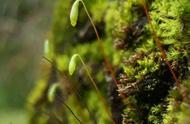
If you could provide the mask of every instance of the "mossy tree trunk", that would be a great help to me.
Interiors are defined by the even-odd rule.
[[[95,24],[101,37],[101,41],[104,46],[104,50],[115,72],[115,77],[118,81],[116,85],[110,75],[109,71],[105,69],[104,57],[101,53],[96,36],[84,10],[80,7],[79,21],[76,28],[70,27],[69,17],[70,9],[73,1],[67,0],[59,0],[55,9],[54,19],[51,33],[49,37],[50,47],[50,53],[46,56],[52,61],[45,65],[44,73],[46,74],[37,84],[36,88],[34,89],[29,97],[29,107],[31,110],[31,124],[70,124],[79,123],[72,113],[72,111],[83,124],[109,124],[111,121],[104,107],[94,89],[90,84],[90,82],[82,65],[78,64],[77,70],[73,76],[69,76],[68,71],[69,60],[73,54],[78,53],[82,57],[89,68],[91,73],[103,95],[112,114],[112,117],[116,124],[162,124],[174,124],[190,123],[190,96],[189,68],[190,32],[190,5],[188,0],[147,0],[146,5],[148,10],[148,16],[145,9],[141,0],[88,0],[84,1],[88,8]],[[60,83],[61,87],[56,93],[56,99],[52,102],[47,100],[48,89],[55,83]],[[178,87],[170,69],[172,69],[180,84]],[[161,52],[156,42],[159,38],[163,51]],[[169,69],[166,59],[169,62],[172,68]],[[162,52],[166,54],[166,58],[163,58]],[[146,17],[150,16],[151,20]]]

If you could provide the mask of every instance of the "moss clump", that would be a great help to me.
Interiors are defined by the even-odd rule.
[[[111,13],[118,13],[118,21],[112,22],[115,25],[107,28],[115,32],[112,38],[115,44],[116,48],[124,53],[122,55],[123,59],[122,66],[123,72],[119,74],[120,84],[118,84],[118,91],[123,93],[129,96],[123,100],[126,106],[123,117],[123,123],[162,123],[164,117],[163,113],[167,112],[166,111],[167,105],[165,102],[168,96],[170,89],[175,86],[173,78],[167,66],[162,58],[159,50],[154,42],[154,39],[152,34],[152,30],[148,22],[142,6],[138,1],[132,0],[127,1],[121,1],[122,5],[115,7],[114,12],[111,11]],[[151,18],[151,22],[156,32],[157,36],[160,40],[164,49],[167,54],[167,58],[170,62],[179,80],[182,81],[185,79],[185,76],[188,72],[188,48],[183,46],[189,44],[187,39],[188,35],[183,33],[183,30],[187,30],[188,26],[184,27],[184,23],[189,24],[183,21],[184,13],[186,13],[186,19],[188,15],[189,16],[188,12],[190,12],[185,4],[187,0],[180,1],[176,0],[175,1],[165,0],[155,1],[149,2],[149,9]],[[127,20],[121,17],[125,17],[128,16]],[[108,15],[108,16],[111,20],[113,18]],[[164,105],[164,107],[160,106]]]
[[[163,59],[161,53],[154,40],[152,33],[151,25],[149,24],[141,2],[138,0],[122,0],[118,1],[114,0],[110,1],[102,0],[94,1],[85,1],[100,34],[104,46],[105,52],[116,73],[116,77],[119,82],[116,86],[113,82],[103,62],[103,56],[98,52],[99,45],[85,13],[82,8],[79,17],[79,21],[76,29],[71,28],[69,21],[69,15],[71,3],[69,0],[59,0],[55,12],[50,41],[53,46],[53,54],[52,61],[54,65],[48,69],[50,73],[48,75],[49,79],[44,81],[46,84],[40,98],[36,99],[32,99],[34,111],[31,122],[37,124],[43,124],[47,123],[51,124],[68,123],[77,123],[71,114],[62,104],[60,100],[64,100],[73,110],[81,120],[89,124],[107,124],[111,122],[106,115],[102,105],[98,102],[98,97],[89,84],[89,80],[86,76],[84,69],[79,65],[79,69],[73,77],[69,77],[67,69],[70,58],[73,54],[78,53],[85,61],[105,98],[110,101],[110,108],[116,124],[126,124],[130,123],[141,124],[147,124],[174,123],[181,124],[183,121],[189,123],[189,83],[189,55],[190,48],[189,44],[190,32],[190,8],[188,5],[188,0],[147,0],[149,13],[151,18],[151,22],[156,32],[157,37],[160,39],[163,48],[167,54],[167,58],[171,65],[178,79],[182,84],[175,90],[175,82],[172,75],[169,70],[167,65]],[[57,93],[58,96],[54,103],[49,103],[46,97],[47,91],[50,85],[56,82],[60,82],[63,86],[63,90]],[[61,70],[62,75],[59,75],[56,71],[56,67]],[[127,97],[120,97],[117,95],[123,95]],[[39,107],[34,107],[36,102]],[[39,88],[33,93],[38,92]],[[43,115],[48,112],[45,116]]]
[[[174,89],[170,91],[170,96],[169,94],[168,101],[169,105],[167,107],[167,112],[164,116],[163,122],[166,124],[172,124],[174,123],[178,124],[185,123],[190,123],[190,118],[189,120],[190,113],[189,106],[190,96],[189,98],[190,93],[189,91],[190,85],[189,81],[190,81],[188,77],[187,79],[183,81],[181,87],[180,85],[180,89]]]

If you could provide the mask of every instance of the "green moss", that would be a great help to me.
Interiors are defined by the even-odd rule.
[[[168,99],[169,105],[167,107],[167,112],[168,113],[164,114],[164,124],[170,124],[174,123],[179,124],[184,123],[188,123],[190,122],[189,117],[190,116],[189,103],[188,103],[190,99],[189,95],[190,95],[189,89],[190,87],[189,79],[187,79],[183,81],[181,86],[179,90],[175,89],[173,89],[170,93],[170,95]]]
[[[89,80],[82,66],[78,65],[78,69],[72,77],[68,76],[68,66],[71,55],[79,53],[89,68],[92,75],[106,100],[108,100],[107,93],[111,94],[110,99],[115,102],[114,99],[119,99],[117,96],[117,90],[122,95],[126,95],[127,97],[122,98],[122,102],[114,103],[110,105],[113,116],[117,119],[117,123],[121,123],[125,124],[132,123],[138,124],[145,123],[149,124],[172,123],[180,124],[184,122],[189,123],[189,91],[190,87],[188,78],[189,70],[189,58],[190,52],[189,39],[190,25],[189,21],[190,15],[190,8],[188,5],[188,0],[148,0],[149,4],[148,8],[151,18],[151,22],[156,32],[157,37],[159,38],[175,73],[182,84],[179,89],[175,89],[175,83],[166,63],[163,59],[160,51],[155,43],[150,25],[146,17],[143,7],[138,0],[124,0],[118,1],[114,0],[110,1],[102,0],[85,1],[85,2],[101,35],[101,41],[104,46],[104,51],[113,67],[116,72],[116,78],[119,82],[114,90],[115,95],[108,87],[111,83],[109,81],[110,77],[103,62],[103,56],[100,52],[99,48],[99,44],[95,37],[93,31],[89,25],[89,21],[83,9],[80,7],[79,21],[76,28],[71,28],[69,20],[69,16],[71,1],[59,0],[55,10],[52,29],[50,36],[50,40],[54,48],[52,60],[55,65],[50,69],[49,80],[44,83],[46,87],[43,89],[35,89],[34,96],[41,96],[40,98],[30,97],[33,104],[34,110],[33,119],[36,124],[47,123],[57,124],[63,121],[67,124],[73,123],[77,123],[75,119],[68,110],[64,108],[60,99],[65,101],[79,117],[84,122],[89,124],[93,123],[104,124],[110,123],[97,96],[89,84]],[[59,96],[54,103],[50,103],[44,97],[49,86],[55,82],[62,82],[64,90],[60,92]],[[55,66],[60,69],[63,74],[59,75],[55,70]],[[49,111],[48,117],[43,116],[44,111]],[[120,115],[115,115],[114,111],[119,111]],[[39,103],[37,108],[34,107],[35,103]],[[124,106],[123,108],[118,110],[118,106]],[[81,32],[85,35],[80,37]],[[38,121],[39,120],[44,120],[44,122]],[[113,104],[119,104],[114,106]]]
[[[138,2],[130,0],[132,1],[121,2],[123,6],[116,6],[115,12],[112,10],[115,13],[117,13],[119,21],[112,19],[111,13],[108,17],[112,20],[113,25],[107,25],[107,29],[114,30],[116,33],[112,37],[117,46],[121,45],[126,47],[119,48],[124,51],[122,56],[124,59],[123,63],[124,76],[120,77],[121,84],[118,85],[119,91],[125,94],[130,97],[126,99],[130,99],[132,97],[135,101],[135,103],[132,99],[130,103],[126,103],[126,108],[124,116],[124,123],[131,123],[129,122],[138,123],[161,123],[163,119],[162,113],[166,110],[166,106],[162,109],[160,108],[163,100],[167,98],[169,89],[175,84],[168,68],[163,60],[162,60],[160,52],[154,42],[152,34],[152,30],[146,19],[144,23],[142,18],[146,18],[141,5]],[[158,37],[162,43],[163,47],[167,53],[167,58],[171,63],[179,79],[183,79],[187,71],[187,65],[186,60],[188,56],[187,49],[183,46],[186,41],[184,39],[187,35],[183,33],[184,23],[182,19],[184,10],[188,13],[187,8],[183,3],[187,2],[186,0],[182,1],[174,0],[176,1],[164,0],[159,1],[153,1],[149,6],[151,21]],[[139,10],[142,10],[141,13],[135,13]],[[180,62],[184,68],[181,69]],[[140,115],[137,110],[142,111]],[[157,93],[161,90],[162,88],[162,93]],[[129,18],[121,18],[127,16]],[[108,20],[108,24],[112,22]],[[135,9],[136,12],[132,13]],[[168,77],[165,76],[167,73]]]
[[[159,124],[163,123],[163,115],[164,115],[166,111],[166,106],[168,105],[164,104],[159,104],[159,105],[151,107],[148,117],[148,120],[150,124]]]

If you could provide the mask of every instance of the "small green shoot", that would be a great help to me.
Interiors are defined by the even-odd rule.
[[[100,91],[96,84],[96,83],[92,77],[88,68],[79,54],[74,54],[71,58],[69,65],[69,72],[71,76],[74,72],[76,68],[76,58],[78,57],[82,63],[86,72],[88,76],[91,81],[92,85],[95,89],[97,93],[97,94],[99,97],[104,106],[105,110],[112,121],[114,124],[115,122],[113,120],[108,108],[108,106],[107,106],[103,96],[102,96]]]
[[[59,83],[55,83],[51,85],[48,91],[48,92],[47,96],[48,94],[47,98],[48,96],[48,101],[52,103],[54,101],[56,93],[56,91],[60,86],[60,84]]]
[[[70,22],[73,27],[75,27],[77,23],[78,19],[79,7],[79,3],[81,2],[88,17],[91,23],[96,34],[96,36],[99,42],[100,40],[100,38],[98,32],[94,23],[92,20],[92,19],[86,7],[84,2],[82,1],[84,0],[77,0],[73,3],[70,13]]]
[[[59,87],[60,89],[61,84],[60,86],[60,83],[55,83],[51,85],[48,91],[48,95],[47,98],[48,96],[48,101],[52,103],[55,99],[56,95],[56,91]],[[81,120],[80,120],[69,106],[63,101],[62,101],[64,106],[70,111],[73,116],[78,122],[79,124],[83,124]]]

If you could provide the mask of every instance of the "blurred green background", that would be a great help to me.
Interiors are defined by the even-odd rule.
[[[28,94],[41,73],[39,70],[42,62],[41,59],[43,52],[43,42],[47,37],[49,29],[50,31],[51,26],[52,12],[54,4],[57,0],[0,0],[0,124],[27,124],[27,113],[25,105],[27,98]]]

